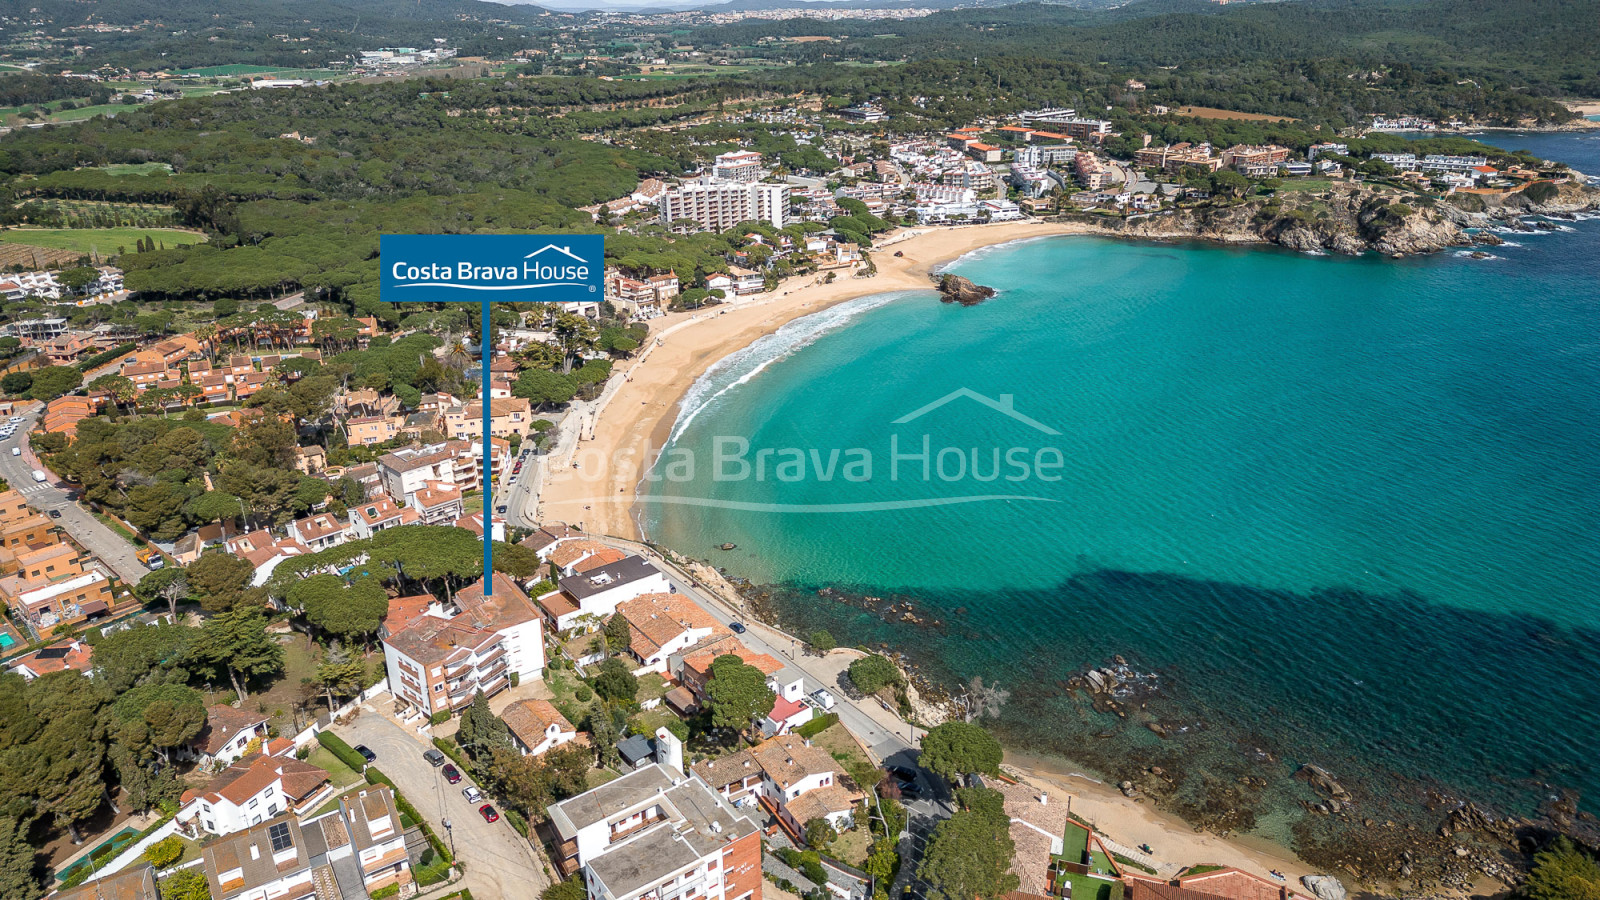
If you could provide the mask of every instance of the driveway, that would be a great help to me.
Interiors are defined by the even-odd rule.
[[[59,510],[62,516],[54,521],[81,545],[113,571],[123,583],[134,585],[149,571],[135,558],[136,548],[124,538],[94,518],[86,509],[67,499],[67,491],[54,479],[43,483],[35,482],[32,475],[34,469],[41,468],[27,443],[28,433],[39,413],[39,407],[20,414],[24,420],[10,438],[0,442],[0,477],[21,493],[29,506],[48,515],[50,510]],[[21,447],[22,455],[12,456],[12,447]]]
[[[364,744],[376,754],[374,766],[390,777],[411,803],[464,863],[465,876],[460,885],[479,897],[535,897],[550,883],[528,844],[504,818],[493,824],[485,822],[474,804],[467,803],[460,790],[471,782],[469,777],[455,787],[447,783],[442,774],[421,756],[432,744],[377,711],[378,705],[389,701],[386,694],[378,696],[373,703],[363,704],[360,715],[352,722],[332,729],[352,746]],[[448,833],[441,825],[447,819],[453,826]]]

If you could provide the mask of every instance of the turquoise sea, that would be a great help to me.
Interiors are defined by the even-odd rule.
[[[782,620],[803,632],[826,626],[843,644],[888,644],[946,686],[981,676],[1012,692],[996,727],[1009,744],[1046,750],[1109,779],[1159,764],[1180,781],[1173,805],[1191,819],[1252,830],[1313,853],[1337,840],[1338,824],[1303,812],[1312,795],[1290,776],[1302,762],[1327,767],[1355,794],[1358,815],[1435,828],[1444,808],[1464,797],[1524,815],[1562,788],[1600,795],[1600,502],[1600,221],[1558,222],[1559,231],[1509,235],[1490,260],[1449,253],[1399,261],[1067,237],[988,248],[950,268],[1001,293],[972,309],[939,303],[931,291],[865,298],[797,322],[715,367],[687,398],[642,516],[651,538],[757,583]],[[1141,677],[1125,718],[1095,708],[1065,681],[1120,654]],[[1486,136],[1600,173],[1600,135]]]

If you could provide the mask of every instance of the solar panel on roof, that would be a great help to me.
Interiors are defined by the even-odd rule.
[[[62,647],[53,647],[40,650],[37,655],[39,659],[57,659],[64,658],[70,653],[70,648]]]
[[[288,849],[294,845],[288,823],[278,823],[270,826],[268,832],[274,853]]]

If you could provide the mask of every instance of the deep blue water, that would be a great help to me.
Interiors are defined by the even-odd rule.
[[[714,369],[687,399],[671,446],[702,461],[691,480],[652,487],[657,498],[695,498],[715,505],[649,504],[651,536],[763,584],[776,613],[803,632],[825,626],[846,642],[900,648],[932,679],[951,686],[981,675],[1013,692],[996,726],[1011,745],[1046,749],[1114,778],[1156,763],[1180,778],[1176,807],[1193,818],[1248,827],[1306,850],[1337,837],[1301,812],[1311,795],[1288,776],[1304,761],[1328,767],[1356,793],[1359,815],[1435,827],[1430,797],[1472,797],[1524,815],[1558,788],[1600,791],[1594,741],[1600,725],[1600,221],[1579,221],[1559,232],[1512,236],[1485,261],[1454,254],[1400,261],[1314,257],[1278,251],[1062,238],[996,248],[962,259],[953,269],[1002,293],[978,308],[949,307],[922,292],[865,299],[798,322]],[[1119,654],[1158,687],[1124,718],[1094,709],[1066,680]],[[1600,135],[1492,135],[1482,139],[1600,171]],[[746,441],[764,479],[717,480],[712,461],[722,438]],[[981,480],[994,450],[1027,462],[1027,478]],[[962,389],[1013,408],[1045,431],[966,396],[918,416],[921,407]],[[870,479],[849,479],[852,452],[871,454]],[[928,436],[931,475],[903,458]],[[1267,778],[1267,788],[1237,788],[1239,777]]]

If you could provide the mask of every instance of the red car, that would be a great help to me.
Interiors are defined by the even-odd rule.
[[[487,823],[493,823],[498,821],[500,817],[497,811],[489,803],[479,807],[479,811]]]
[[[448,764],[443,767],[442,772],[448,783],[453,785],[458,783],[462,780],[462,776],[458,769],[452,765]]]

